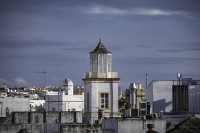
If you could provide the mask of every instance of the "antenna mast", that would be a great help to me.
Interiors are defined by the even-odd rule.
[[[146,88],[148,84],[148,74],[146,74]]]
[[[36,72],[34,73],[39,73],[44,74],[45,82],[45,86],[44,87],[48,86],[47,85],[47,79],[46,75],[47,73],[45,69],[43,72]]]

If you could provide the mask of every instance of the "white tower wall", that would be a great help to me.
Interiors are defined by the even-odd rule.
[[[118,73],[116,72],[112,72],[112,56],[111,52],[107,51],[103,44],[100,40],[97,46],[94,50],[94,51],[90,52],[90,72],[86,72],[83,79],[85,86],[84,97],[85,101],[84,106],[85,117],[85,122],[88,123],[93,124],[94,122],[95,121],[99,119],[98,117],[98,113],[99,109],[103,111],[103,117],[117,117],[118,115],[118,87],[119,82]]]

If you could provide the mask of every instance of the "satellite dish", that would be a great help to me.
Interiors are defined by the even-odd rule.
[[[182,77],[182,74],[178,73],[177,72],[177,77],[178,79]]]

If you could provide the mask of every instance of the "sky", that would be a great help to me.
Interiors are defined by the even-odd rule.
[[[45,84],[45,75],[42,73],[36,73],[46,71],[47,85],[57,87],[62,85],[62,81],[67,78],[71,79],[76,86],[84,86],[83,80],[84,73],[89,71],[89,52],[94,50],[100,38],[107,49],[112,52],[113,61],[112,70],[119,73],[120,81],[120,88],[127,88],[131,82],[142,83],[145,87],[145,74],[148,74],[148,82],[155,80],[177,80],[176,76],[177,72],[181,73],[184,78],[192,78],[196,80],[200,79],[200,0],[104,0],[25,0],[1,0],[0,3],[0,83],[4,83],[11,87],[33,86],[42,88]]]

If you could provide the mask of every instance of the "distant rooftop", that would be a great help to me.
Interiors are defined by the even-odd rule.
[[[180,81],[181,85],[200,85],[200,80],[194,80],[191,78],[182,78]],[[148,83],[148,86],[154,82],[159,82],[160,81],[161,82],[170,81],[174,83],[174,84],[179,82],[177,81],[179,80],[152,80],[152,81]]]

